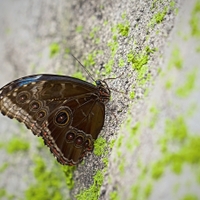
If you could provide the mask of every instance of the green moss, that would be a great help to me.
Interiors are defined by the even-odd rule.
[[[130,99],[134,99],[135,97],[135,92],[134,91],[130,91],[129,95]]]
[[[99,198],[101,185],[103,184],[103,175],[101,171],[97,171],[96,175],[93,177],[94,181],[90,188],[83,191],[79,194],[75,196],[77,200],[97,200]]]
[[[76,28],[76,32],[81,33],[83,29],[83,26],[77,26]]]
[[[162,175],[164,171],[165,165],[166,164],[161,161],[157,161],[153,163],[151,167],[151,175],[153,179],[159,179]]]
[[[186,194],[185,196],[180,199],[183,200],[198,200],[199,199],[196,195],[190,194]]]
[[[149,126],[150,128],[154,128],[155,125],[158,119],[158,113],[159,113],[156,107],[155,108],[154,106],[150,108],[150,111],[152,115],[150,121]]]
[[[121,57],[118,62],[118,66],[121,67],[123,67],[125,64],[125,62]]]
[[[175,1],[171,1],[170,4],[170,6],[172,9],[175,8]]]
[[[59,171],[58,167],[60,167],[61,166],[55,167],[55,166],[50,168],[46,166],[46,165],[43,160],[39,157],[36,157],[34,161],[35,161],[35,165],[34,174],[36,181],[34,184],[30,185],[29,188],[25,191],[25,195],[27,200],[36,200],[34,199],[43,200],[50,200],[48,199],[54,200],[67,199],[66,194],[63,193],[63,189],[67,186],[64,183],[64,174],[62,173],[58,173]]]
[[[138,123],[140,122],[136,123],[134,127],[130,129],[130,133],[131,137],[134,137],[138,132],[140,128],[140,123]]]
[[[193,136],[189,135],[187,127],[183,118],[182,117],[178,117],[175,119],[166,121],[165,130],[165,135],[162,139],[162,149],[164,145],[165,152],[164,150],[165,153],[161,160],[158,162],[154,168],[160,169],[159,168],[158,164],[162,166],[162,168],[165,166],[170,166],[173,172],[179,175],[182,171],[182,167],[184,163],[189,163],[193,165],[199,165],[200,163],[200,153],[199,155],[200,149],[200,137],[198,136]],[[176,151],[172,150],[167,147],[171,145],[176,145]],[[152,174],[156,174],[155,172]],[[154,177],[158,177],[156,176],[154,175]]]
[[[145,186],[144,191],[145,199],[147,199],[150,195],[152,191],[152,185],[153,184],[149,183]]]
[[[86,80],[86,79],[81,72],[77,72],[73,74],[72,73],[72,77],[74,77],[82,80]]]
[[[123,36],[126,37],[128,36],[130,28],[130,26],[129,22],[125,22],[127,23],[122,23],[124,24],[120,23],[117,25],[118,33]]]
[[[137,136],[136,138],[136,136],[138,133],[140,129],[140,123],[137,123],[134,127],[130,127],[128,126],[130,126],[129,122],[128,120],[126,127],[128,127],[129,127],[129,128],[128,131],[130,135],[130,137],[126,142],[126,146],[129,151],[133,151],[139,144],[139,140]]]
[[[133,52],[131,52],[127,54],[127,59],[129,63],[132,63],[132,67],[133,69],[140,70],[142,67],[143,66],[147,64],[148,60],[148,55],[141,54],[137,54]]]
[[[169,160],[172,159],[179,159],[181,163],[188,162],[186,163],[195,164],[200,164],[200,153],[199,155],[200,149],[200,137],[196,136],[191,136],[183,143],[181,143],[182,147],[179,151],[175,152],[172,156],[169,156]]]
[[[116,141],[115,143],[116,145],[117,152],[117,156],[120,157],[121,155],[120,147],[121,147],[123,139],[124,139],[124,136],[123,135],[119,135],[119,136]]]
[[[172,67],[176,67],[176,69],[180,69],[178,70],[182,69],[183,63],[183,59],[180,53],[180,51],[178,47],[175,47],[172,52],[171,58],[169,62],[168,68],[171,69]]]
[[[66,184],[69,189],[71,190],[74,186],[73,173],[76,168],[75,166],[62,166],[62,168],[66,178],[65,181],[66,179]]]
[[[105,167],[108,167],[109,161],[107,157],[103,157],[105,158],[102,158],[102,160],[104,164]]]
[[[123,12],[121,16],[122,19],[125,20],[127,16],[126,12]]]
[[[157,49],[152,49],[147,46],[146,46],[143,51],[144,52],[138,53],[132,51],[127,54],[127,59],[128,63],[131,63],[134,70],[138,70],[138,77],[139,79],[143,78],[145,73],[148,71],[148,67],[146,65],[148,62],[150,54],[154,53],[156,50]]]
[[[118,49],[119,45],[117,41],[113,40],[114,41],[109,41],[107,45],[110,49],[112,58],[114,57]]]
[[[9,164],[7,163],[3,163],[0,167],[0,173],[3,173],[9,166]]]
[[[1,188],[0,189],[0,198],[5,197],[6,197],[7,193],[5,189]]]
[[[54,57],[55,55],[59,53],[60,49],[60,47],[58,43],[52,43],[49,48],[50,48],[50,58]]]
[[[85,64],[82,64],[86,67],[91,67],[96,65],[95,58],[96,60],[97,55],[102,54],[102,51],[94,51],[90,53],[86,56],[86,59],[82,62]]]
[[[131,188],[131,198],[127,199],[130,200],[138,200],[139,198],[138,199],[139,194],[140,186],[139,184],[134,184]]]
[[[184,118],[181,116],[180,116],[172,120],[169,120],[171,119],[166,120],[165,131],[166,138],[169,140],[167,141],[174,140],[181,142],[188,136],[188,132],[186,124]]]
[[[168,11],[168,8],[166,7],[162,10],[164,11],[158,12],[156,13],[150,21],[149,25],[152,26],[154,26],[157,22],[157,24],[162,22],[164,19],[164,18]]]
[[[19,151],[28,151],[30,146],[30,144],[28,142],[21,138],[20,139],[16,137],[13,137],[8,143],[6,146],[6,151],[11,154],[16,152]]]
[[[106,74],[109,74],[112,70],[112,68],[114,64],[114,60],[112,59],[110,60],[104,65]]]
[[[109,148],[112,149],[116,141],[115,139],[114,139],[110,141],[109,144]]]
[[[171,80],[167,80],[165,84],[165,88],[168,89],[170,89],[172,86],[172,81]]]
[[[190,21],[191,32],[192,36],[199,37],[200,37],[200,16],[199,18],[200,12],[200,1],[198,1],[200,0],[196,1],[196,3],[193,9]]]
[[[16,200],[17,198],[17,197],[11,194],[8,194],[6,190],[4,188],[0,188],[0,199],[12,200]]]
[[[151,75],[148,73],[148,69],[149,70],[147,65],[143,65],[140,69],[137,74],[137,79],[139,83],[139,85],[143,85],[148,81],[151,79]]]
[[[100,137],[99,138],[98,137],[96,141],[95,139],[94,146],[94,151],[93,151],[95,155],[100,156],[104,154],[105,154],[105,150],[107,146],[107,142],[104,138]]]
[[[197,53],[200,53],[200,45],[195,48],[197,49],[195,49]]]
[[[108,20],[105,20],[103,24],[106,26],[107,24],[108,26]]]
[[[188,74],[186,82],[176,90],[176,95],[180,97],[187,97],[195,87],[195,83],[197,76],[197,70],[195,69],[194,71],[189,74]]]
[[[125,170],[125,157],[121,156],[119,165],[118,166],[119,171],[121,174],[122,176],[124,174]]]
[[[151,7],[151,9],[156,9],[157,7],[156,6],[156,2],[157,4],[158,0],[153,0]]]
[[[120,200],[120,196],[119,198],[118,193],[117,191],[114,191],[110,193],[109,196],[109,200]]]
[[[89,54],[88,54],[86,58],[83,63],[85,64],[82,64],[86,67],[90,67],[95,65],[96,64],[95,60],[96,56],[96,52],[94,52]]]
[[[89,34],[91,39],[94,39],[96,34],[99,30],[100,28],[99,27],[95,27],[91,30],[90,34]]]

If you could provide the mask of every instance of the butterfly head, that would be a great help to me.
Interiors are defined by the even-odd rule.
[[[111,93],[109,88],[106,82],[102,80],[98,80],[95,82],[99,90],[100,97],[100,101],[104,103],[105,105],[110,99],[110,97]]]

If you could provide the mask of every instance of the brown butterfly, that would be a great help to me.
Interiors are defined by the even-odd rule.
[[[98,136],[104,124],[105,112],[105,105],[110,99],[110,91],[105,81],[97,80],[96,82],[96,86],[88,82],[67,76],[52,75],[46,74],[39,75],[26,76],[9,83],[0,89],[0,110],[3,115],[6,115],[11,118],[16,118],[19,122],[23,122],[35,135],[40,136],[44,139],[44,143],[50,148],[50,150],[60,163],[64,165],[76,165],[81,161],[87,152],[92,152],[94,145],[94,141]]]

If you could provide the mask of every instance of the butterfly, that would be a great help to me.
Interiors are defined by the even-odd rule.
[[[104,124],[105,114],[105,105],[110,99],[111,93],[108,86],[105,81],[99,80],[95,81],[96,85],[90,83],[79,79],[68,76],[53,75],[47,74],[39,74],[23,77],[11,82],[0,89],[0,110],[2,114],[7,116],[12,119],[14,118],[26,125],[26,127],[32,131],[34,135],[41,136],[50,150],[60,163],[64,165],[76,165],[81,162],[83,158],[87,153],[92,151],[94,147],[94,142],[97,138]]]

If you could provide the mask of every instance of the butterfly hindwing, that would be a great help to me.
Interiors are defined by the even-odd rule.
[[[74,165],[80,162],[86,153],[93,150],[93,144],[104,124],[105,110],[105,102],[102,101],[102,95],[109,100],[110,95],[109,91],[101,85],[99,87],[87,82],[67,76],[49,75],[33,75],[18,79],[8,84],[0,89],[0,111],[5,115],[11,118],[15,118],[19,121],[24,123],[35,135],[42,136],[45,143],[60,163],[65,164]]]

